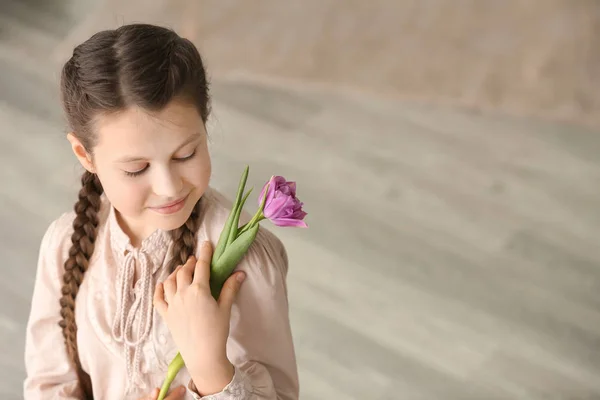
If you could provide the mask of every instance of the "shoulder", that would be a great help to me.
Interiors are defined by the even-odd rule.
[[[75,211],[69,211],[61,214],[50,222],[43,235],[40,247],[40,255],[49,258],[54,258],[61,263],[65,261],[72,243],[72,239],[74,231],[74,224],[77,216]],[[104,199],[98,216],[99,222],[99,228],[105,222],[108,204]],[[95,235],[98,236],[98,231]]]
[[[60,254],[64,252],[65,248],[68,248],[73,231],[73,223],[76,215],[74,211],[70,211],[62,214],[52,221],[51,221],[44,234],[41,245],[41,251],[46,252],[51,252],[56,254]]]
[[[285,277],[288,269],[288,256],[284,244],[276,235],[261,224],[257,234],[256,238],[241,263],[241,267],[252,268],[258,268],[264,273],[268,273],[267,269],[275,269]],[[198,235],[198,240],[210,240],[214,247],[218,243],[219,237],[233,206],[233,201],[215,189],[209,188],[204,196],[204,203],[202,209],[202,220]],[[243,212],[240,218],[240,226],[250,220],[252,216],[247,212]]]

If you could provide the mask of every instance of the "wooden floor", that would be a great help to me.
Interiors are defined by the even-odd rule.
[[[274,173],[298,181],[298,191],[308,210],[309,230],[272,229],[285,241],[291,260],[289,280],[291,313],[300,371],[302,399],[494,400],[499,399],[600,399],[600,132],[527,120],[485,115],[337,93],[276,86],[245,80],[223,78],[214,82],[214,114],[209,127],[214,167],[213,185],[228,194],[234,191],[244,164],[252,166],[249,184],[258,187]],[[11,1],[0,4],[0,249],[2,269],[0,284],[0,398],[22,399],[24,332],[41,236],[50,221],[73,205],[80,171],[65,139],[56,83],[57,71],[43,61],[75,22],[49,2],[42,10],[31,1]]]

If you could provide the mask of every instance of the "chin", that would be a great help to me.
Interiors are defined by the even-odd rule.
[[[156,216],[152,218],[154,223],[155,228],[165,231],[169,231],[174,230],[183,226],[189,217],[189,214],[185,215],[178,215],[160,216]]]

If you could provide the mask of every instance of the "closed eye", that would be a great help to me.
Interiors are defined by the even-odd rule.
[[[150,165],[148,164],[143,168],[137,171],[132,172],[128,171],[124,171],[127,176],[134,177],[138,176],[142,174],[148,169]],[[194,150],[190,155],[185,157],[179,158],[175,158],[172,160],[179,162],[184,162],[189,160],[193,158],[196,154],[196,150]]]
[[[132,172],[128,171],[124,171],[125,174],[131,177],[135,177],[140,175],[146,171],[149,167],[149,164],[142,169],[137,171]]]
[[[194,150],[190,155],[185,157],[179,158],[174,158],[174,161],[183,162],[181,161],[186,161],[193,158],[195,156],[196,152],[196,150]]]

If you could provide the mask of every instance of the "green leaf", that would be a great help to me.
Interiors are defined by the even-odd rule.
[[[224,283],[231,275],[255,239],[260,225],[257,224],[244,233],[228,246],[225,251],[216,263],[213,271],[211,272],[210,281],[211,292],[214,298],[217,299]]]
[[[222,231],[221,232],[218,243],[213,253],[213,262],[219,259],[223,253],[227,245],[228,239],[232,231],[237,233],[237,222],[234,226],[234,221],[237,209],[240,203],[242,195],[244,191],[249,171],[249,166],[246,167],[241,177],[236,198],[227,220]]]
[[[239,219],[241,214],[243,210],[244,205],[248,197],[251,193],[253,189],[250,189],[241,202],[237,208],[233,223],[237,227],[239,224]],[[235,240],[238,235],[238,231],[236,230],[231,230],[227,241],[227,245],[225,246],[228,246]]]

